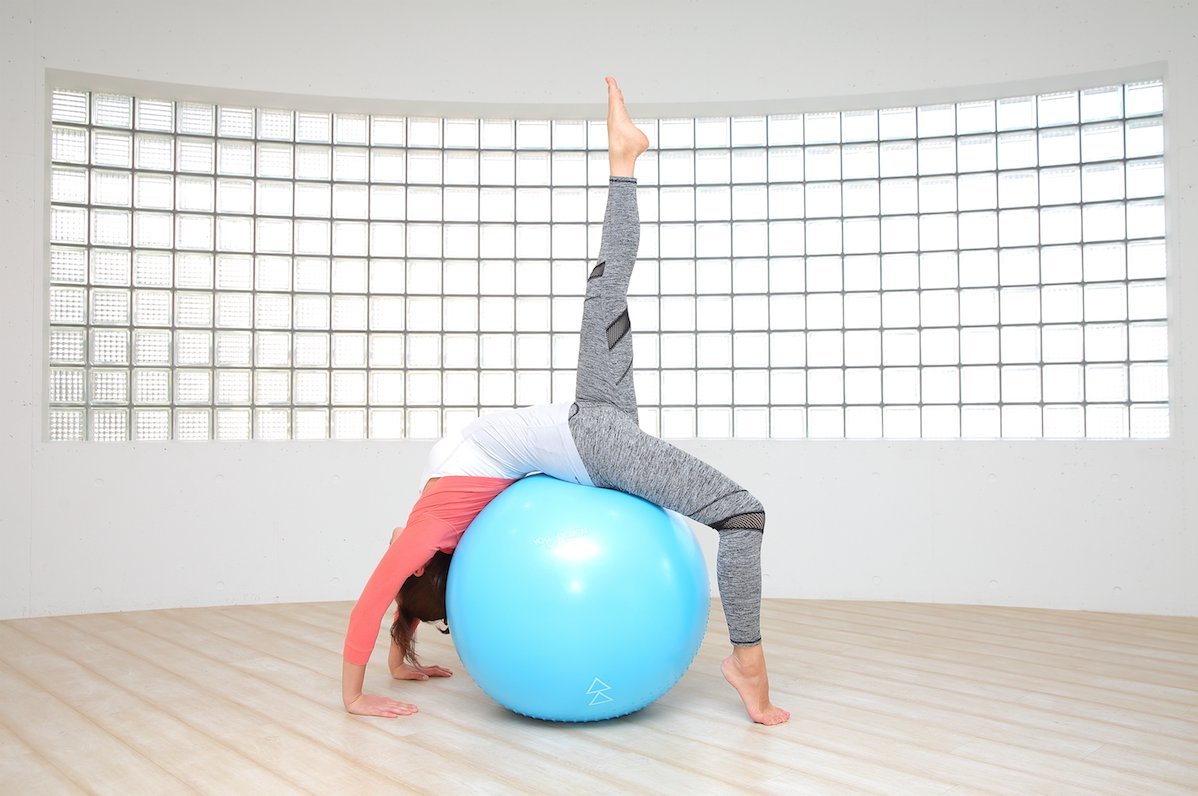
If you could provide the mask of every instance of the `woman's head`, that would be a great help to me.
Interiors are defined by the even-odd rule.
[[[449,568],[452,558],[451,554],[438,550],[418,575],[414,574],[405,580],[397,595],[398,615],[391,629],[391,634],[401,653],[401,660],[419,664],[414,650],[413,627],[415,620],[430,622],[444,621],[446,617],[446,591]],[[443,633],[450,632],[447,628],[438,630]]]

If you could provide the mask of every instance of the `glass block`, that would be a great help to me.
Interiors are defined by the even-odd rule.
[[[133,167],[133,139],[130,133],[120,132],[113,130],[92,130],[91,141],[91,161],[94,166],[103,166],[129,168]]]
[[[1092,364],[1086,366],[1086,401],[1093,403],[1116,401],[1126,401],[1128,397],[1128,369],[1126,365],[1120,364]]]
[[[961,410],[961,434],[962,438],[985,439],[993,439],[1001,437],[1001,418],[998,406],[963,406]]]
[[[1085,420],[1084,407],[1077,405],[1048,405],[1043,408],[1043,437],[1048,438],[1080,438],[1085,436]]]
[[[732,370],[699,370],[696,377],[697,391],[697,404],[705,404],[729,405],[733,403]],[[659,386],[654,378],[654,392],[658,392]],[[640,395],[640,383],[638,382],[638,395]],[[644,374],[649,377],[657,374]]]
[[[1039,438],[1043,436],[1042,423],[1042,411],[1040,406],[1032,405],[1006,405],[1001,408],[1002,438]]]
[[[1128,306],[1128,317],[1134,320],[1157,320],[1164,319],[1167,314],[1167,303],[1166,286],[1164,281],[1157,282],[1139,282],[1129,285],[1127,294]]]
[[[286,295],[258,293],[255,297],[255,313],[254,324],[256,328],[265,329],[286,329],[292,325],[291,296]]]
[[[493,152],[483,151],[480,156],[480,183],[489,186],[509,186],[515,184],[516,162],[514,152]],[[606,169],[606,158],[603,158],[604,164]],[[484,190],[483,195],[487,195]]]
[[[49,437],[51,441],[84,441],[84,409],[50,409],[49,414]]]
[[[133,374],[133,403],[138,405],[153,404],[169,404],[171,399],[171,371],[163,369],[136,369]]]
[[[293,438],[299,440],[318,440],[329,439],[329,414],[327,409],[319,408],[309,408],[307,409],[296,409],[293,413]]]
[[[728,438],[732,436],[732,409],[723,407],[706,407],[697,409],[698,438]]]
[[[287,332],[257,332],[254,337],[255,341],[255,365],[259,367],[286,367],[291,365],[291,357],[292,343],[291,334]]]
[[[1129,278],[1138,279],[1164,277],[1166,273],[1166,267],[1165,248],[1163,240],[1145,240],[1143,241],[1132,241],[1127,244],[1126,254],[1127,258],[1127,273]]]
[[[130,212],[125,210],[107,210],[96,208],[91,211],[91,223],[90,242],[95,245],[108,246],[128,246],[132,244],[131,229],[132,216]],[[75,239],[63,242],[76,242]],[[156,242],[151,239],[150,243]]]
[[[133,439],[148,441],[164,441],[171,439],[170,418],[170,409],[138,409],[133,411]]]
[[[829,332],[811,332],[806,335],[807,364],[814,366],[838,366],[842,364],[844,346],[842,333],[837,331]]]
[[[93,329],[91,336],[91,363],[98,365],[129,365],[129,330],[123,329]]]
[[[55,162],[62,162],[84,164],[88,163],[89,143],[87,130],[70,128],[54,125],[52,129],[51,152],[51,160]]]
[[[88,395],[91,403],[102,404],[127,404],[129,400],[129,374],[127,370],[97,369],[90,370],[90,387]],[[69,385],[71,380],[67,379],[59,379],[60,394],[65,398],[70,399],[74,394]],[[51,379],[52,395],[56,384],[56,379]],[[63,402],[78,402],[73,400],[66,400]],[[82,388],[81,381],[78,386]]]
[[[51,368],[49,378],[49,402],[54,403],[67,403],[82,404],[85,400],[84,390],[85,380],[85,371],[81,368]]]
[[[1168,324],[1164,322],[1141,322],[1130,324],[1129,329],[1129,348],[1130,358],[1134,360],[1151,360],[1158,359],[1162,360],[1168,358]]]
[[[1130,436],[1134,438],[1168,438],[1170,434],[1169,405],[1132,405],[1130,415]]]
[[[1086,437],[1091,438],[1127,438],[1129,434],[1129,419],[1128,406],[1121,404],[1106,405],[1098,404],[1088,404],[1086,408]]]
[[[669,118],[659,120],[660,133],[659,148],[674,148],[689,149],[695,147],[695,120],[691,118]]]
[[[443,379],[443,387],[444,403],[448,405],[474,405],[478,403],[478,374],[474,372],[445,372]],[[572,388],[568,395],[573,396]]]
[[[1127,359],[1128,345],[1128,327],[1124,324],[1088,324],[1084,327],[1085,341],[1085,359],[1091,361],[1121,361]]]
[[[693,438],[695,434],[695,421],[696,409],[687,407],[665,407],[660,410],[661,438]]]
[[[509,368],[514,367],[514,335],[508,334],[482,334],[481,339],[481,364],[483,368]]]
[[[294,337],[294,352],[293,361],[297,367],[315,367],[324,368],[329,366],[330,360],[330,349],[329,338],[327,334],[310,334],[296,333]]]
[[[297,370],[294,375],[293,400],[295,404],[300,405],[325,404],[329,403],[329,372],[322,370]]]
[[[406,420],[408,428],[408,437],[415,439],[436,439],[442,436],[442,409],[411,409],[406,412]],[[372,437],[375,432],[372,424]]]
[[[174,403],[179,404],[212,404],[212,372],[207,370],[181,370],[174,371]]]
[[[404,371],[371,371],[370,376],[370,387],[369,400],[372,405],[400,405],[404,403],[405,389]],[[417,373],[412,376],[420,375],[423,379],[424,374]]]
[[[90,438],[94,441],[127,441],[129,437],[129,424],[128,409],[122,409],[111,408],[107,409],[91,409],[90,414]]]
[[[367,387],[366,373],[362,371],[334,371],[332,378],[332,399],[334,405],[361,405],[366,403]]]
[[[961,402],[966,403],[992,403],[999,401],[999,368],[991,366],[971,366],[961,368]]]
[[[439,371],[411,371],[407,371],[407,390],[406,403],[417,405],[436,405],[441,403],[441,376]]]
[[[365,330],[367,326],[367,300],[365,296],[356,296],[334,295],[332,299],[332,326],[334,330]]]
[[[514,371],[492,371],[480,373],[480,400],[483,405],[502,407],[511,407],[515,405],[515,392]]]
[[[545,371],[521,371],[516,373],[516,400],[520,406],[532,404],[549,402],[551,395],[551,383],[549,373]]]
[[[1083,400],[1084,371],[1080,364],[1066,364],[1064,365],[1045,365],[1043,369],[1043,400],[1047,402],[1079,402]]]
[[[806,373],[800,369],[774,369],[769,372],[769,403],[774,404],[806,404]]]
[[[921,434],[921,417],[920,406],[883,406],[882,411],[882,419],[883,437],[888,438],[919,438]]]
[[[253,334],[247,331],[237,332],[228,332],[222,331],[215,334],[215,346],[216,352],[215,361],[218,366],[250,366],[252,362],[253,342]]]
[[[881,365],[882,341],[881,332],[877,330],[869,330],[867,331],[849,331],[845,333],[844,338],[845,364],[858,366],[863,365]]]
[[[254,372],[254,402],[258,404],[288,404],[292,401],[291,376],[290,371],[278,370],[265,370],[259,369]]]
[[[367,417],[365,409],[332,409],[331,427],[333,439],[366,439],[366,425]]]
[[[845,372],[838,368],[815,368],[807,371],[807,402],[813,404],[841,404],[845,402]],[[739,394],[736,403],[741,403]]]
[[[843,402],[851,404],[880,404],[882,400],[882,371],[877,368],[848,368],[843,373]]]
[[[1167,365],[1163,363],[1152,363],[1150,364],[1131,364],[1130,369],[1130,397],[1133,402],[1166,402],[1169,398],[1168,372]]]
[[[56,328],[51,328],[49,334],[49,342],[48,351],[50,364],[84,364],[86,333],[84,329]]]
[[[91,180],[91,200],[93,204],[126,207],[131,206],[133,178],[130,173],[94,169],[90,172]],[[82,203],[88,202],[87,172],[75,170],[65,172],[64,177],[74,175],[80,178],[70,180],[58,179],[62,172],[55,174],[56,193],[65,188],[64,195],[60,194],[52,196],[53,201],[68,201]]]
[[[235,404],[249,404],[252,400],[252,372],[248,370],[218,370],[215,374],[215,403],[224,405]]]
[[[254,412],[254,438],[262,440],[285,440],[291,438],[290,410],[284,409],[256,408]]]
[[[923,406],[921,410],[921,437],[932,439],[948,439],[960,437],[960,409],[956,406]]]

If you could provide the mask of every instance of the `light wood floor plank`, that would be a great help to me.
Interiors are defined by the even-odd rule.
[[[89,791],[100,793],[126,793],[132,790],[170,794],[187,792],[186,784],[172,776],[153,760],[142,755],[98,726],[94,719],[70,704],[71,694],[44,691],[21,674],[17,666],[27,653],[25,649],[16,649],[11,638],[5,638],[0,646],[4,651],[4,661],[0,661],[0,702],[3,706],[5,725],[26,744],[52,763],[63,776]]]
[[[923,658],[930,649],[941,658],[954,661],[975,658],[998,673],[1009,670],[1034,670],[1037,678],[1046,682],[1067,685],[1076,681],[1080,674],[1099,681],[1105,691],[1126,682],[1134,693],[1146,695],[1152,690],[1163,710],[1175,715],[1198,698],[1191,667],[1171,667],[1167,672],[1158,667],[1140,667],[1121,661],[1106,661],[1109,657],[1096,650],[1084,655],[1060,655],[1037,650],[1035,644],[999,643],[989,636],[964,630],[952,631],[923,630],[917,627],[894,627],[896,620],[880,618],[870,625],[863,624],[855,611],[846,619],[834,612],[822,617],[800,621],[778,620],[779,628],[790,627],[782,635],[788,642],[800,635],[809,639],[829,629],[831,636],[879,655],[911,652]],[[843,629],[846,622],[852,622],[852,630]]]
[[[63,794],[88,793],[80,785],[65,776],[53,763],[0,722],[0,781],[5,789],[26,794],[46,793]]]
[[[688,674],[656,704],[619,720],[574,726],[519,718],[488,699],[461,668],[450,638],[422,628],[418,643],[425,659],[455,668],[456,677],[419,683],[394,681],[385,672],[386,633],[381,631],[367,679],[368,690],[419,704],[421,713],[397,721],[349,716],[339,704],[340,654],[350,603],[242,606],[0,621],[0,791],[37,792],[197,792],[630,793],[912,794],[1049,793],[1173,794],[1198,792],[1198,619],[1154,617],[996,607],[839,601],[765,600],[762,617],[774,699],[795,714],[787,726],[764,728],[751,724],[717,668],[728,649],[725,624],[717,601],[703,646]]]
[[[934,682],[943,687],[947,684],[954,690],[1011,701],[1020,701],[1030,693],[1046,690],[1109,703],[1133,705],[1139,710],[1177,719],[1186,702],[1193,699],[1195,691],[1140,682],[1128,677],[1110,677],[1090,674],[1080,678],[1076,672],[1058,667],[1047,667],[1024,660],[1015,665],[1001,657],[979,654],[980,650],[967,647],[958,652],[928,635],[908,653],[891,648],[870,648],[868,637],[813,623],[806,623],[800,640],[787,649],[799,655],[819,651],[846,657],[853,662],[884,667],[889,676],[909,682]]]
[[[193,788],[207,793],[221,793],[229,776],[258,792],[286,793],[303,791],[229,745],[160,710],[158,704],[141,697],[135,683],[114,681],[102,675],[103,665],[98,661],[107,651],[86,637],[71,635],[72,643],[63,644],[64,635],[49,622],[10,626],[25,637],[22,642],[33,655],[27,666],[12,662],[28,680],[47,692],[69,694],[73,707],[87,715],[100,727]],[[189,750],[187,754],[159,754],[164,748]],[[4,631],[9,628],[0,627],[0,642],[10,641]]]
[[[896,605],[872,604],[866,610],[867,616],[893,618],[905,627],[918,627],[949,632],[967,631],[972,635],[988,637],[1001,644],[1010,644],[1022,650],[1029,643],[1043,646],[1046,650],[1063,655],[1075,655],[1077,651],[1100,652],[1114,660],[1126,661],[1127,666],[1137,666],[1152,670],[1170,671],[1175,663],[1189,667],[1198,656],[1198,649],[1182,641],[1170,642],[1148,638],[1135,627],[1126,627],[1120,633],[1084,626],[1075,628],[1070,632],[1061,631],[1059,626],[1037,626],[1030,617],[1015,627],[974,620],[957,612],[951,613],[933,610],[921,603],[917,613],[900,610]],[[1125,643],[1129,632],[1137,638],[1136,648],[1128,650]],[[834,608],[860,611],[860,607],[849,603],[841,603]],[[1198,620],[1194,628],[1198,632]]]

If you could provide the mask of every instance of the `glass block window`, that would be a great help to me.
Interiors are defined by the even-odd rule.
[[[1036,95],[922,106],[754,116],[640,119],[652,146],[637,164],[642,245],[629,296],[642,427],[670,438],[1143,438],[1169,435],[1162,82],[1148,81]],[[61,89],[52,94],[48,331],[49,438],[56,440],[433,438],[496,409],[573,398],[578,326],[588,265],[598,254],[608,175],[604,120],[423,118],[228,106]]]

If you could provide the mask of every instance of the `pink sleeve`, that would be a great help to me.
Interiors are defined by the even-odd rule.
[[[451,547],[459,536],[448,522],[427,514],[411,518],[403,531],[388,548],[366,584],[350,616],[342,657],[348,662],[360,665],[366,665],[377,640],[382,620],[404,581],[417,569],[427,563],[440,548]]]

